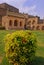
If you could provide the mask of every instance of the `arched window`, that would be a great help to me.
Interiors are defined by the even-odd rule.
[[[17,26],[18,25],[18,21],[16,19],[14,22],[14,26]]]
[[[20,26],[22,26],[22,22],[20,22]]]
[[[13,25],[12,24],[12,20],[9,21],[9,26]]]
[[[44,30],[44,26],[42,26],[42,30]]]
[[[28,21],[28,25],[31,24],[31,21]]]
[[[33,20],[32,24],[36,23],[35,22],[35,20]]]

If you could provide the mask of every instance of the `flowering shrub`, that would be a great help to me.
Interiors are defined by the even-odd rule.
[[[10,62],[14,64],[15,65],[26,65],[31,62],[33,61],[31,60],[33,60],[35,56],[36,46],[36,40],[35,36],[32,32],[28,31],[24,31],[22,30],[20,31],[15,31],[14,33],[10,34],[8,34],[5,38],[5,48],[6,56]]]

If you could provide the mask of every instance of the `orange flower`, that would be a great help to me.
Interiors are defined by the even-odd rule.
[[[22,43],[26,43],[28,41],[26,39],[22,39]]]

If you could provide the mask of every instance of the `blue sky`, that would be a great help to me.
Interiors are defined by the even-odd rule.
[[[24,13],[22,12],[27,13],[33,15],[37,15],[41,17],[42,18],[44,18],[44,0],[0,0],[0,3],[4,3],[4,2],[14,6],[18,8],[19,8],[20,12],[21,12]]]

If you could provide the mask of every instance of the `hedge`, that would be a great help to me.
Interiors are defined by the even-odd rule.
[[[21,30],[19,31],[15,31],[15,32],[11,34],[7,34],[5,37],[4,42],[5,40],[5,47],[6,57],[7,57],[9,62],[14,64],[15,65],[27,65],[33,61],[35,57],[36,47],[36,36],[30,31],[25,30],[27,31],[25,31]]]

